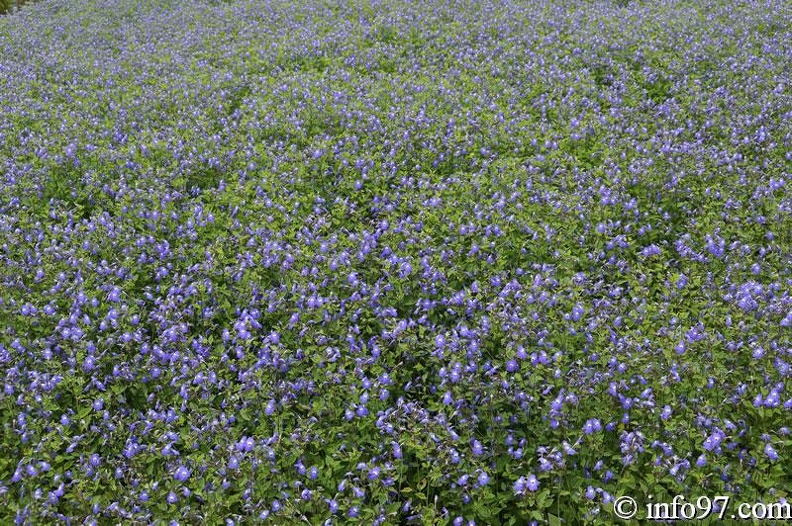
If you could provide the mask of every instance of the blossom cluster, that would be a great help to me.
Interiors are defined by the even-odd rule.
[[[792,339],[792,6],[782,0],[518,1],[152,0],[41,0],[0,19],[0,522],[47,524],[164,523],[495,524],[612,522],[612,500],[619,495],[742,495],[744,499],[783,499],[790,484]]]

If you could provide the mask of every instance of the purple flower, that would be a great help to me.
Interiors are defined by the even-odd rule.
[[[585,312],[585,311],[581,304],[577,303],[573,308],[571,317],[573,321],[577,322],[581,319]]]
[[[89,372],[93,371],[96,367],[96,360],[94,357],[89,355],[84,359],[83,364],[83,370],[87,372]]]
[[[592,434],[602,430],[602,426],[599,419],[594,418],[587,420],[583,428],[583,432],[586,434]]]
[[[118,286],[114,286],[108,296],[108,300],[112,302],[120,302],[121,290]]]
[[[642,256],[648,258],[653,256],[657,256],[662,254],[661,248],[654,244],[651,244],[643,249],[640,253]]]
[[[770,443],[766,443],[764,450],[764,451],[768,458],[772,461],[776,461],[780,458],[776,450]]]
[[[184,466],[179,466],[176,470],[174,474],[174,479],[178,481],[183,482],[187,480],[190,476],[191,470]]]
[[[243,437],[237,444],[237,449],[242,452],[249,452],[253,450],[255,445],[255,440],[251,437]]]
[[[718,449],[725,438],[725,434],[723,432],[716,428],[716,430],[706,438],[702,446],[706,451],[714,451]]]
[[[515,494],[521,494],[525,492],[527,488],[528,484],[527,483],[527,479],[523,476],[522,476],[514,483],[513,488]]]
[[[527,488],[529,491],[534,492],[538,490],[540,484],[536,476],[532,473],[526,477]]]

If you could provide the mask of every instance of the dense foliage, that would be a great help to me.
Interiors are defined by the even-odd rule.
[[[0,0],[0,15],[3,15],[23,5],[27,0]]]
[[[781,1],[328,1],[44,0],[0,20],[0,523],[237,522],[260,516],[272,523],[461,523],[496,524],[614,522],[612,500],[733,495],[741,500],[779,501],[792,487],[792,393],[786,384],[792,370],[792,3]]]

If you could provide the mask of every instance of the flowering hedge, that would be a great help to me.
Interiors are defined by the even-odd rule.
[[[0,523],[225,522],[407,524],[614,523],[613,498],[628,494],[641,502],[723,495],[774,503],[792,488],[791,458],[792,266],[792,6],[784,1],[555,1],[427,2],[43,0],[0,20]]]

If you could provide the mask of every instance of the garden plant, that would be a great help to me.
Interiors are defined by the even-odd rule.
[[[646,517],[646,503],[681,499],[696,506],[699,523],[723,524],[742,502],[785,505],[792,482],[792,236],[792,3],[780,0],[535,0],[41,0],[0,15],[0,524],[619,524],[618,498],[635,498],[638,521]]]

